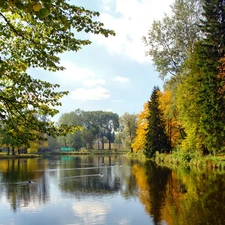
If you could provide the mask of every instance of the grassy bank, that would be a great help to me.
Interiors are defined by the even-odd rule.
[[[130,159],[136,159],[142,161],[146,161],[147,159],[144,154],[143,151],[139,151],[137,152],[132,152],[134,153],[129,152],[127,153],[127,157]]]
[[[160,165],[166,165],[171,166],[169,165],[175,166],[173,165],[186,166],[202,168],[208,168],[225,170],[225,155],[221,155],[215,156],[211,155],[203,156],[189,153],[181,152],[182,153],[164,154],[156,154],[155,158],[154,159],[155,162]]]

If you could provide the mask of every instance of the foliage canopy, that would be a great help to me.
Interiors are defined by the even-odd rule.
[[[90,44],[90,40],[83,40],[78,38],[78,32],[90,32],[96,34],[101,34],[106,37],[109,35],[116,35],[113,31],[104,28],[104,24],[96,19],[100,13],[92,11],[70,4],[65,0],[35,0],[31,1],[25,0],[0,0],[0,97],[0,114],[2,127],[5,129],[11,129],[16,132],[25,125],[30,130],[36,130],[53,136],[69,131],[68,127],[64,125],[57,129],[52,122],[47,121],[40,121],[37,115],[53,116],[59,112],[55,107],[61,106],[60,99],[69,92],[64,91],[57,91],[59,85],[32,78],[27,71],[31,67],[52,71],[62,70],[64,69],[60,64],[60,54],[66,51],[76,51],[81,50],[82,46]]]

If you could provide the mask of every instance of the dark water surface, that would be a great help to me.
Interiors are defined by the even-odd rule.
[[[89,156],[75,157],[63,156],[54,158],[42,159],[20,159],[0,160],[0,225],[97,225],[118,225],[149,225],[153,224],[172,225],[190,225],[225,224],[225,175],[219,172],[184,169],[174,170],[157,166],[152,163],[142,164],[122,156],[111,157]]]

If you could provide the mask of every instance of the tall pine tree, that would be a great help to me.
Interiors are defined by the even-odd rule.
[[[203,8],[204,9],[202,22],[201,27],[202,31],[204,35],[204,38],[199,44],[196,48],[196,50],[199,56],[198,66],[199,68],[198,78],[198,82],[200,82],[199,97],[200,98],[199,105],[201,114],[200,121],[200,131],[203,133],[204,139],[203,145],[210,150],[214,150],[214,152],[222,149],[224,145],[225,135],[225,120],[224,103],[225,105],[224,93],[220,93],[222,82],[221,77],[218,76],[219,72],[219,68],[221,59],[225,54],[225,0],[205,0]]]
[[[148,124],[146,136],[146,142],[145,149],[144,154],[145,152],[146,157],[150,158],[154,156],[155,152],[158,151],[161,153],[165,152],[170,150],[170,146],[169,143],[168,138],[165,132],[165,124],[163,120],[163,114],[159,107],[159,99],[158,92],[160,91],[158,87],[154,87],[151,96],[150,101],[148,101],[149,116],[147,117],[148,121]]]

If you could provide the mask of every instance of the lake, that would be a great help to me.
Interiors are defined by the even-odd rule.
[[[225,224],[225,174],[219,171],[205,170],[191,170],[187,168],[171,169],[164,167],[156,166],[153,162],[143,163],[129,159],[124,156],[60,156],[41,159],[18,159],[0,160],[0,225],[99,225],[147,225],[151,224],[172,225],[188,225]]]

